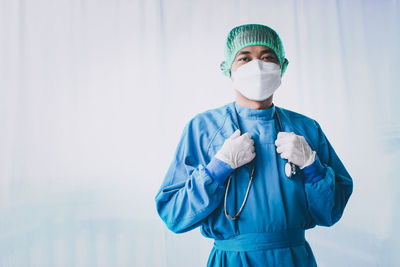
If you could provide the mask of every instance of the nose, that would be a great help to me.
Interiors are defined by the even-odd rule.
[[[253,60],[257,60],[256,61],[260,70],[261,69],[263,68],[263,61],[259,59],[255,59]]]

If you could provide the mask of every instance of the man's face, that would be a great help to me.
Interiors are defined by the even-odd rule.
[[[256,45],[252,46],[249,46],[242,49],[237,53],[232,65],[231,70],[231,72],[235,72],[240,66],[249,62],[254,59],[257,59],[262,60],[266,62],[270,62],[275,63],[279,65],[279,63],[278,59],[276,55],[271,48],[261,45]]]

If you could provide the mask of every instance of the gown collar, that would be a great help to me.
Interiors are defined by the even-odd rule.
[[[224,139],[228,138],[238,129],[240,129],[239,126],[238,112],[235,112],[235,101],[232,101],[225,106],[226,108],[227,116],[224,121],[223,125],[219,134],[223,136]],[[273,104],[273,112],[277,112],[281,120],[284,132],[293,132],[299,135],[304,135],[304,131],[296,126],[297,125],[296,121],[291,118],[289,111]],[[271,109],[271,116],[273,116],[273,113]]]
[[[275,105],[273,104],[271,105],[273,106],[267,109],[253,109],[247,108],[238,104],[234,100],[233,105],[236,110],[239,117],[243,119],[265,120],[272,120],[275,112]]]

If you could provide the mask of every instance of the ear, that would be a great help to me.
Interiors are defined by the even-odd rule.
[[[225,76],[230,77],[231,75],[231,71],[226,61],[222,61],[220,65],[220,68],[223,73]]]
[[[281,76],[283,76],[283,74],[284,74],[289,63],[289,61],[285,58],[281,68]]]

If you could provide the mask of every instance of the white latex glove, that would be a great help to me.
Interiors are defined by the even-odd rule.
[[[222,161],[226,163],[233,169],[235,169],[251,161],[255,157],[255,153],[254,142],[251,138],[251,134],[247,133],[240,135],[240,130],[238,129],[227,139],[225,141],[223,145],[220,150],[216,153],[215,157]]]
[[[307,166],[308,166],[314,162],[316,154],[311,148],[303,136],[296,135],[292,132],[279,132],[276,139],[275,144],[277,147],[277,151],[283,159],[287,159],[289,162],[293,163],[298,166],[302,169]]]

